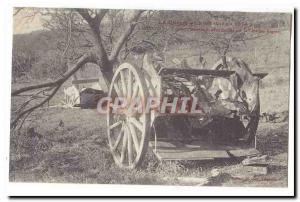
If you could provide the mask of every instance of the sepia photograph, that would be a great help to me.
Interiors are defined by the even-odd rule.
[[[294,68],[291,64],[291,42],[293,13],[283,12],[247,12],[225,11],[111,9],[13,7],[12,59],[9,158],[9,182],[28,183],[51,183],[191,186],[288,188],[289,163],[289,137],[294,134],[289,132],[290,71]]]

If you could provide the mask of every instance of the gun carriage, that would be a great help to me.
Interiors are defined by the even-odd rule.
[[[147,106],[149,99],[153,102],[153,98],[157,98],[161,101],[166,98],[168,103],[163,113],[156,108],[149,111],[145,110],[138,112],[124,109],[121,113],[113,113],[112,101],[108,106],[107,121],[107,129],[109,146],[115,161],[120,167],[129,168],[135,168],[141,164],[149,147],[153,149],[154,154],[161,160],[204,160],[211,159],[249,156],[258,154],[255,136],[259,120],[260,111],[259,96],[259,80],[268,74],[262,73],[252,73],[248,66],[244,61],[234,58],[227,58],[229,64],[224,71],[222,59],[209,69],[187,68],[183,69],[171,67],[167,68],[151,63],[145,54],[141,67],[128,63],[123,63],[116,69],[110,86],[108,95],[114,100],[118,97],[124,97],[129,103],[138,97],[143,107]],[[170,109],[170,105],[175,99],[182,104],[182,97],[187,97],[184,112],[179,111],[177,102],[175,110]],[[197,113],[190,110],[193,106]],[[191,103],[197,99],[197,104]]]

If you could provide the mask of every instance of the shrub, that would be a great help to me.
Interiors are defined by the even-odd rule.
[[[67,62],[65,58],[61,57],[61,56],[58,51],[52,50],[42,53],[39,57],[38,62],[34,63],[31,69],[31,75],[36,78],[56,78],[58,77],[67,71]]]

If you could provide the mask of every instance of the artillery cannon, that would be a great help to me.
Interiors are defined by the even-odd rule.
[[[162,67],[149,59],[149,55],[146,54],[143,59],[143,63],[141,67],[128,63],[123,63],[116,69],[110,86],[108,95],[111,99],[108,105],[107,118],[107,129],[109,146],[115,162],[121,167],[128,168],[134,168],[140,165],[144,158],[149,146],[160,160],[203,160],[221,158],[249,156],[258,154],[255,136],[259,120],[260,111],[259,98],[259,80],[268,75],[264,73],[252,73],[244,61],[234,58],[228,58],[228,69],[224,70],[221,59],[210,69],[198,69],[194,68],[182,69],[167,67]],[[125,98],[127,105],[120,104],[120,100],[114,101],[119,97]],[[118,104],[121,109],[116,111],[113,104]]]

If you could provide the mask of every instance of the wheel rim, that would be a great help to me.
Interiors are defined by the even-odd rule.
[[[120,167],[127,168],[135,168],[140,164],[146,152],[148,144],[149,118],[149,113],[145,113],[145,109],[138,113],[130,112],[126,106],[123,113],[114,113],[112,108],[110,105],[107,116],[108,130],[108,139],[111,152],[115,161]],[[145,82],[138,71],[130,63],[123,63],[116,71],[112,80],[109,91],[109,95],[113,100],[117,97],[124,97],[129,104],[135,99],[140,99],[141,104],[144,105],[148,95],[145,86]]]

